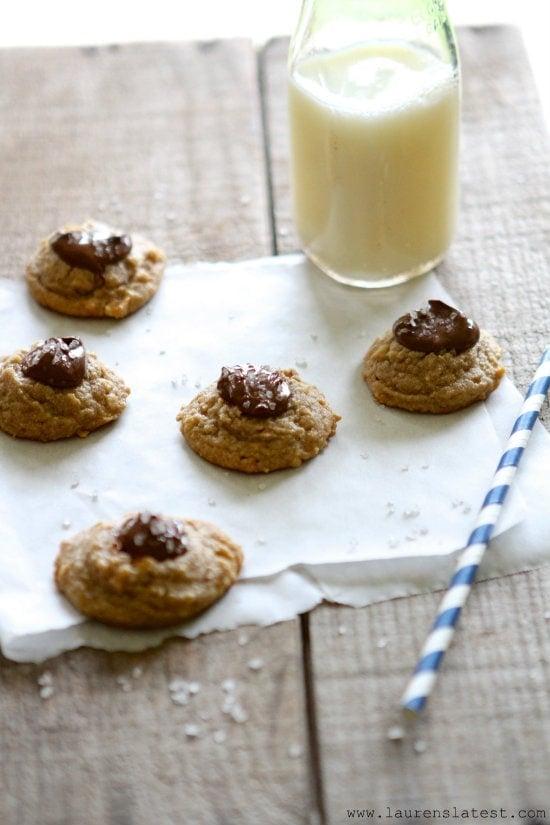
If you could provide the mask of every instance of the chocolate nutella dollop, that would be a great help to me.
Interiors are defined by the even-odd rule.
[[[127,519],[120,528],[117,534],[118,548],[135,559],[148,556],[160,561],[176,558],[186,553],[188,548],[185,542],[185,528],[183,522],[145,512],[141,512]]]
[[[59,389],[77,388],[82,382],[86,371],[86,355],[82,341],[75,337],[66,337],[60,338],[52,337],[42,342],[25,356],[21,363],[21,370],[25,376],[45,385]]]
[[[281,373],[266,366],[256,366],[249,364],[244,366],[237,365],[230,368],[223,367],[216,387],[224,401],[237,407],[244,415],[259,418],[277,417],[287,410],[292,393],[289,383]]]
[[[127,235],[108,235],[99,230],[81,230],[58,234],[52,238],[50,244],[54,252],[69,266],[86,270],[102,278],[107,266],[117,263],[126,258],[132,248],[132,239]]]
[[[398,343],[410,350],[426,353],[438,353],[444,350],[451,350],[457,353],[461,353],[473,347],[479,341],[480,333],[478,325],[458,310],[439,300],[429,300],[429,306],[402,316],[393,324],[393,334]]]

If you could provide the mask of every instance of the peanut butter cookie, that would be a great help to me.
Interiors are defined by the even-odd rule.
[[[431,300],[428,307],[401,317],[395,323],[392,330],[374,342],[365,356],[363,376],[377,401],[385,405],[412,411],[437,414],[453,412],[485,399],[498,385],[505,372],[500,359],[502,350],[488,332],[480,331],[477,324],[457,310],[438,300]]]
[[[165,264],[165,256],[157,247],[140,236],[123,234],[94,220],[89,220],[81,225],[69,225],[42,241],[27,268],[27,281],[31,293],[39,304],[63,314],[72,316],[122,318],[134,312],[151,299],[159,287]]]
[[[203,390],[188,404],[181,409],[177,417],[184,437],[191,448],[204,459],[219,466],[247,473],[267,473],[275,470],[297,467],[320,452],[335,433],[340,416],[334,413],[320,391],[300,378],[297,372],[291,369],[277,371],[265,366],[246,365],[223,369],[219,381]]]
[[[49,338],[37,343],[29,350],[22,350],[0,360],[0,429],[12,436],[45,442],[76,436],[82,437],[119,417],[125,407],[130,391],[121,378],[101,363],[94,353],[87,353],[80,338]]]
[[[241,548],[214,526],[206,522],[186,519],[175,519],[147,513],[129,515],[121,524],[99,523],[62,543],[55,564],[55,581],[58,588],[76,609],[88,617],[112,625],[128,628],[156,628],[176,624],[201,612],[220,598],[239,576],[243,558]]]

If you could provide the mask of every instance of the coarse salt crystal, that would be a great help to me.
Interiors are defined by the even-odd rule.
[[[221,686],[223,691],[227,693],[229,693],[233,692],[236,688],[236,684],[235,680],[231,679],[226,679],[222,682]]]
[[[404,739],[405,733],[404,728],[398,725],[394,725],[388,729],[387,738],[392,741],[396,741]]]
[[[339,625],[338,630],[338,635],[342,636],[346,634],[347,630],[346,626],[342,625]]]
[[[232,708],[230,711],[230,715],[233,720],[237,723],[244,723],[249,720],[249,716],[247,712],[241,705],[237,703]]]
[[[54,692],[54,689],[52,685],[45,685],[40,688],[39,694],[41,699],[45,700],[50,699]]]
[[[189,738],[196,738],[201,735],[201,731],[200,727],[196,724],[192,723],[188,723],[184,725],[184,731],[185,735]]]
[[[168,687],[169,691],[174,692],[172,691],[188,690],[188,682],[180,677],[176,677],[169,682]]]
[[[190,694],[195,695],[200,691],[201,687],[200,683],[195,681],[189,683],[188,689]]]
[[[50,671],[45,671],[37,678],[37,682],[40,686],[53,685],[53,677]]]
[[[425,752],[427,748],[427,743],[423,740],[416,740],[413,745],[415,752],[420,754]]]
[[[226,741],[227,735],[225,731],[220,729],[213,732],[213,741],[217,744],[222,744]]]
[[[386,638],[382,638],[377,641],[376,646],[379,649],[383,649],[387,647],[388,641]]]
[[[255,657],[257,658],[250,659],[247,663],[248,668],[253,671],[258,671],[262,669],[264,665],[264,660],[260,657]]]

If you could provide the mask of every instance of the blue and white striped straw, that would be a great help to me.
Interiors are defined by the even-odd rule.
[[[403,709],[417,713],[423,709],[432,690],[445,653],[451,644],[461,611],[469,595],[480,564],[491,538],[507,494],[515,475],[523,453],[550,387],[550,348],[546,348],[527,394],[493,478],[490,490],[487,494],[467,544],[460,556],[455,571],[423,648],[416,668],[401,701]]]

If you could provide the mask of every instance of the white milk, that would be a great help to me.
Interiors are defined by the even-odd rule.
[[[292,178],[296,225],[306,253],[322,268],[340,280],[367,286],[381,286],[397,283],[429,269],[440,260],[451,241],[456,220],[459,117],[459,86],[457,73],[427,50],[390,40],[305,58],[293,71],[289,92],[292,157]]]

